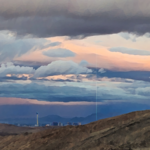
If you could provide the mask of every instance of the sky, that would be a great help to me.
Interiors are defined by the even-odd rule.
[[[150,108],[150,41],[150,4],[149,0],[120,0],[122,1],[114,0],[52,0],[0,0],[0,102],[1,114],[5,113],[4,117],[32,117],[38,111],[40,116],[44,116],[54,114],[66,117],[87,116],[93,113],[107,113],[112,106],[116,112],[121,113]]]

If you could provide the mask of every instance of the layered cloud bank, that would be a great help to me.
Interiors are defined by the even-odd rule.
[[[99,81],[95,81],[69,82],[67,81],[63,82],[61,81],[57,82],[47,81],[39,82],[41,81],[15,82],[2,82],[0,85],[0,97],[11,97],[32,99],[36,99],[41,101],[58,102],[95,102],[96,100],[99,102],[130,102],[145,103],[145,102],[149,103],[149,97],[150,83],[145,82],[141,81],[127,80],[129,81],[122,80],[118,81],[117,79],[109,80],[109,78],[107,82],[107,79],[103,79]]]
[[[28,34],[40,37],[61,36],[72,36],[83,37],[93,35],[118,33],[122,31],[133,32],[137,34],[142,34],[146,33],[150,31],[149,23],[150,17],[149,6],[149,0],[144,0],[144,2],[139,0],[125,0],[121,1],[111,0],[108,1],[104,0],[60,0],[43,0],[45,1],[33,0],[0,0],[0,30],[10,30],[17,33],[19,35],[28,35]]]
[[[25,66],[20,67],[19,65],[17,66],[10,62],[5,64],[2,64],[0,68],[0,77],[4,77],[10,74],[10,75],[27,74],[31,74],[35,77],[45,77],[49,76],[58,75],[63,74],[61,75],[74,74],[85,74],[92,73],[92,70],[78,64],[72,61],[67,61],[57,60],[59,61],[55,61],[45,66],[42,66],[37,69],[38,70],[33,69],[33,67],[23,67]]]

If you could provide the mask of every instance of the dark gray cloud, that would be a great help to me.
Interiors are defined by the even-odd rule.
[[[51,101],[62,101],[66,102],[73,101],[94,101],[91,99],[95,97],[95,91],[93,90],[89,91],[88,89],[84,88],[68,86],[46,86],[42,84],[38,84],[33,82],[29,84],[7,83],[1,83],[0,88],[0,97],[10,97],[25,98],[42,100]]]
[[[117,80],[124,79],[139,80],[149,82],[150,82],[150,71],[119,71],[104,69],[98,69],[89,67],[92,71],[92,73],[87,75],[87,78],[92,79],[96,74],[98,79],[99,79],[104,77],[112,79],[112,78],[116,78],[115,82]],[[98,72],[101,70],[103,72]]]
[[[104,81],[97,81],[97,91],[96,90],[96,82],[91,81],[91,82],[79,82],[74,83],[66,82],[67,83],[61,82],[60,83],[49,81],[43,82],[37,81],[39,82],[35,81],[30,83],[28,82],[16,82],[18,83],[12,82],[14,83],[1,82],[0,87],[0,97],[11,97],[24,98],[41,100],[48,101],[54,101],[67,102],[71,101],[75,102],[80,101],[84,101],[95,102],[97,97],[97,101],[100,102],[115,101],[122,102],[126,101],[127,102],[141,102],[141,100],[149,100],[149,95],[138,93],[140,87],[141,91],[145,91],[145,88],[149,89],[150,85],[148,82],[135,81],[131,83],[122,82],[121,84],[117,84],[112,82]]]
[[[119,52],[125,54],[136,55],[140,55],[145,56],[150,55],[150,51],[142,50],[135,49],[122,47],[113,47],[115,48],[110,48],[109,51],[114,52]]]
[[[128,0],[120,1],[112,0],[108,1],[102,0],[94,0],[90,1],[84,0],[54,0],[46,0],[42,1],[36,0],[29,1],[31,0],[22,1],[24,0],[0,0],[0,30],[10,30],[17,33],[19,35],[32,35],[40,37],[61,36],[68,36],[82,38],[86,36],[92,35],[105,34],[118,33],[123,31],[132,32],[139,34],[144,34],[150,31],[150,27],[149,25],[150,21],[149,4],[149,0],[142,1],[138,0]]]
[[[99,72],[98,77],[102,77],[115,78],[129,79],[136,80],[140,80],[150,82],[150,77],[149,79],[150,75],[150,72],[148,71],[132,71],[122,72],[116,71],[104,70],[107,71],[102,74],[100,73]]]
[[[43,54],[49,57],[74,57],[76,54],[70,50],[66,49],[59,48],[55,49],[51,49],[47,51],[44,51]]]

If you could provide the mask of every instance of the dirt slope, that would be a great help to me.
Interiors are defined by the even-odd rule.
[[[29,133],[34,133],[48,128],[52,128],[50,127],[19,127],[14,125],[6,124],[0,124],[0,136],[12,135],[16,135],[26,133],[27,135],[27,131]]]
[[[134,112],[127,114],[111,118],[101,120],[91,123],[87,125],[72,127],[74,126],[69,126],[56,129],[49,129],[35,133],[30,134],[26,135],[23,134],[19,135],[15,135],[0,137],[0,150],[57,150],[139,150],[140,147],[146,150],[150,149],[150,110],[145,110],[147,111],[142,111]]]

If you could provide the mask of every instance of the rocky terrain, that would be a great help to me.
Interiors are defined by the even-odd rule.
[[[57,150],[149,150],[150,148],[150,110],[146,110],[144,111],[140,111],[134,112],[119,116],[105,119],[96,121],[86,125],[76,126],[67,126],[59,128],[55,128],[42,130],[40,129],[33,133],[29,132],[23,133],[21,131],[19,135],[12,135],[0,136],[0,150]]]
[[[35,133],[39,131],[43,131],[42,130],[53,128],[51,127],[19,127],[14,125],[8,124],[0,124],[0,136],[14,135],[27,134],[31,133]]]

